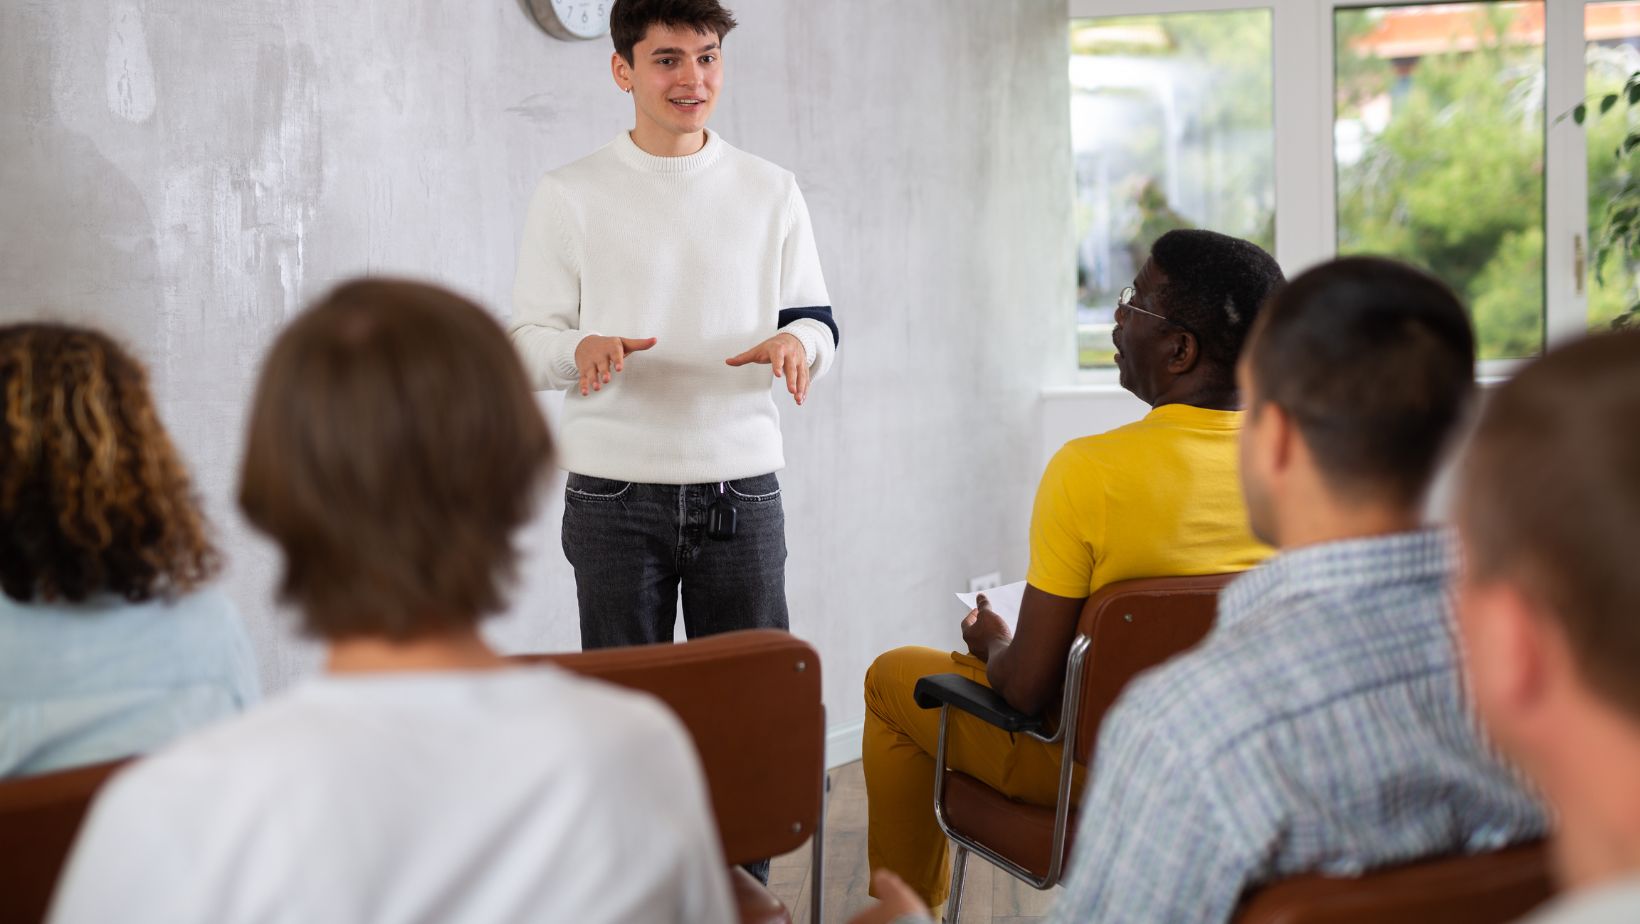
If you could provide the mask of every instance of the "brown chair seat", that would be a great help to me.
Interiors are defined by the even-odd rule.
[[[35,924],[45,918],[58,877],[98,789],[128,761],[122,760],[0,782],[0,924]]]
[[[765,629],[731,632],[678,644],[668,643],[572,653],[515,656],[515,662],[546,663],[655,696],[672,709],[692,738],[706,779],[726,861],[737,865],[788,853],[809,840],[812,850],[811,919],[821,920],[825,727],[819,656],[811,646],[786,632]],[[762,884],[737,867],[729,872],[742,922],[788,921],[788,911]]]
[[[945,815],[949,826],[962,831],[992,850],[1016,862],[1039,878],[1048,875],[1056,809],[1051,806],[1039,806],[1010,799],[973,777],[961,772],[948,770],[945,776]],[[1070,811],[1069,829],[1076,830],[1077,812],[1074,806]],[[1068,861],[1073,842],[1066,840],[1063,857]]]
[[[967,854],[975,851],[1002,870],[1042,890],[1058,884],[1072,850],[1077,817],[1070,762],[1089,767],[1102,720],[1131,678],[1200,642],[1213,625],[1218,593],[1235,575],[1215,575],[1137,579],[1110,584],[1093,594],[1083,606],[1075,639],[1065,664],[1060,732],[1052,738],[1063,746],[1059,802],[1067,812],[1063,829],[1055,823],[1059,806],[1043,807],[1015,801],[943,761],[948,710],[957,707],[984,721],[1015,723],[1024,735],[1045,724],[1039,717],[1020,716],[990,690],[957,674],[920,679],[914,695],[924,708],[943,707],[937,765],[936,816],[956,847],[946,919],[959,916]],[[1058,862],[1054,856],[1056,842],[1060,844]]]
[[[1542,841],[1490,853],[1442,858],[1368,872],[1360,877],[1301,876],[1271,884],[1246,896],[1234,924],[1492,924],[1516,921],[1553,895],[1549,855]]]
[[[785,905],[769,892],[766,887],[743,868],[737,866],[730,869],[730,882],[733,902],[736,908],[739,924],[791,924],[791,917]]]

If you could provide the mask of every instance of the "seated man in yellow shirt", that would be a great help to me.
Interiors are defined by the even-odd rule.
[[[1270,552],[1250,532],[1238,480],[1237,435],[1242,420],[1234,370],[1243,342],[1263,301],[1285,280],[1271,255],[1251,243],[1208,231],[1188,230],[1165,233],[1118,304],[1113,335],[1121,385],[1153,408],[1141,421],[1066,444],[1051,460],[1039,485],[1032,517],[1030,566],[1015,638],[1000,617],[982,605],[962,622],[968,654],[917,647],[900,648],[881,655],[866,674],[863,760],[868,796],[869,867],[897,872],[932,908],[944,901],[948,887],[948,844],[933,815],[933,784],[939,713],[913,704],[912,689],[920,677],[956,671],[996,690],[1015,708],[1035,715],[1050,706],[1063,681],[1065,663],[1085,599],[1104,584],[1135,578],[1223,573],[1250,569]],[[1055,801],[1060,750],[953,712],[947,742],[951,763],[1015,798],[1047,806]]]

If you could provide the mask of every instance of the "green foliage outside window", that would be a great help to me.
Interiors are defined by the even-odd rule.
[[[1384,254],[1426,267],[1452,286],[1472,310],[1482,360],[1535,355],[1543,344],[1544,161],[1542,48],[1504,41],[1512,12],[1504,8],[1476,12],[1476,48],[1426,56],[1397,72],[1396,63],[1364,54],[1353,43],[1375,25],[1370,11],[1343,11],[1337,16],[1338,118],[1363,118],[1365,106],[1389,96],[1394,112],[1381,132],[1365,137],[1359,159],[1337,168],[1339,252]]]
[[[1071,56],[1102,59],[1112,67],[1147,67],[1145,81],[1119,80],[1102,86],[1073,86],[1073,93],[1105,101],[1103,112],[1112,118],[1095,126],[1098,136],[1092,153],[1103,183],[1093,195],[1078,194],[1074,215],[1078,252],[1079,358],[1081,368],[1109,366],[1112,360],[1109,314],[1116,294],[1144,261],[1153,240],[1175,228],[1204,227],[1251,240],[1274,252],[1274,162],[1271,12],[1265,9],[1217,12],[1130,16],[1071,21]],[[1093,233],[1096,260],[1087,262],[1081,251]],[[1105,273],[1090,272],[1094,261],[1104,261]],[[1169,199],[1169,188],[1181,191],[1180,202]]]
[[[1483,360],[1523,357],[1540,353],[1544,342],[1545,83],[1543,47],[1510,37],[1509,27],[1522,3],[1478,6],[1473,33],[1478,41],[1449,52],[1396,61],[1378,57],[1358,41],[1377,24],[1378,10],[1340,10],[1336,16],[1336,118],[1362,127],[1356,150],[1337,164],[1337,222],[1339,252],[1384,254],[1424,266],[1451,284],[1473,311]],[[1586,125],[1591,249],[1588,323],[1593,328],[1640,321],[1640,62],[1637,47],[1593,45],[1588,51],[1588,104],[1567,115]],[[1215,83],[1201,126],[1227,137],[1271,124],[1268,20],[1196,14],[1102,20],[1100,24],[1166,36],[1162,42],[1078,46],[1073,32],[1073,54],[1175,57],[1201,63]],[[1171,227],[1192,225],[1153,185],[1131,187],[1136,221],[1126,234],[1136,249]],[[1231,189],[1258,189],[1274,168],[1267,156],[1240,161],[1249,175],[1212,175],[1211,181]],[[1272,245],[1273,209],[1238,215],[1226,231]],[[1141,128],[1124,127],[1131,142],[1147,149],[1157,142]],[[1105,361],[1102,341],[1083,346],[1083,363]],[[1078,211],[1078,240],[1085,234],[1090,217],[1084,204]]]
[[[1591,49],[1587,85],[1592,92],[1600,118],[1587,120],[1589,103],[1580,104],[1570,115],[1577,123],[1586,126],[1589,163],[1589,211],[1593,244],[1591,262],[1595,284],[1589,289],[1589,318],[1591,326],[1627,327],[1640,322],[1640,292],[1635,285],[1640,264],[1640,179],[1635,176],[1635,158],[1640,150],[1640,133],[1635,126],[1637,110],[1640,106],[1640,71],[1626,73],[1621,69],[1633,62],[1633,51],[1620,49]]]

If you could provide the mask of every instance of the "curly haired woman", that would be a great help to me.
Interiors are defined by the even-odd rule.
[[[37,773],[144,753],[185,732],[240,710],[258,697],[254,657],[236,612],[225,596],[204,586],[219,567],[186,472],[155,411],[142,367],[111,340],[96,331],[43,323],[0,326],[0,778]]]

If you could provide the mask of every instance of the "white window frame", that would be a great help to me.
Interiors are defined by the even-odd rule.
[[[1422,5],[1430,0],[1103,0],[1068,0],[1068,19],[1251,10],[1271,11],[1274,97],[1275,255],[1289,277],[1336,255],[1336,189],[1334,167],[1334,15],[1337,10],[1369,6]],[[1586,259],[1589,251],[1585,133],[1580,125],[1558,118],[1585,98],[1585,0],[1545,0],[1545,331],[1546,347],[1553,348],[1582,336],[1587,329]],[[1477,372],[1482,379],[1509,375],[1521,360],[1482,362]],[[1113,370],[1079,370],[1083,384],[1113,383]]]

